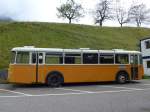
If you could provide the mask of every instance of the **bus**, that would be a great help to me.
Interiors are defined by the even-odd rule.
[[[134,80],[138,80],[142,79],[143,74],[143,68],[141,58],[141,52],[137,51],[130,51],[121,49],[103,50],[94,50],[87,48],[72,49],[50,48],[36,48],[33,46],[27,46],[23,47],[18,47],[14,48],[11,50],[12,54],[11,62],[9,66],[8,81],[11,83],[21,83],[26,84],[39,83],[46,84],[53,87],[57,87],[64,83],[71,83],[90,82],[113,81],[115,81],[121,84],[125,83],[128,81]]]

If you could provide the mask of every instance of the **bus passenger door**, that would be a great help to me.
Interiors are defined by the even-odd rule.
[[[43,82],[44,76],[43,71],[44,73],[44,69],[45,57],[45,53],[39,52],[38,52],[36,56],[37,56],[36,67],[36,78],[35,76],[36,83],[39,83]]]
[[[32,66],[33,64],[34,70],[33,68],[34,71],[33,82],[36,83],[37,72],[38,68],[37,58],[38,56],[37,52],[32,52],[31,55],[31,61],[30,62]]]
[[[131,80],[136,80],[138,77],[138,55],[132,54],[131,53],[130,57],[131,71]]]

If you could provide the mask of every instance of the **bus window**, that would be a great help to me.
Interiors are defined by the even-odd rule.
[[[83,56],[83,64],[98,64],[98,54],[96,53],[84,53]]]
[[[11,55],[11,63],[14,64],[15,62],[16,52],[12,52]]]
[[[116,54],[115,57],[115,63],[118,64],[129,64],[129,59],[128,54]]]
[[[114,64],[114,54],[100,54],[100,58],[99,56],[100,60],[100,64]]]
[[[39,64],[42,64],[43,62],[43,53],[39,53],[39,58],[38,56],[39,60]]]
[[[81,64],[81,54],[70,54],[66,53],[65,56],[65,64]]]
[[[23,64],[28,64],[29,62],[29,52],[18,52],[17,55],[16,63]]]
[[[130,55],[130,63],[133,64],[138,64],[138,55]]]
[[[36,53],[32,53],[32,64],[35,64],[36,62]]]
[[[46,53],[45,62],[47,64],[62,64],[63,62],[62,54],[52,53]]]

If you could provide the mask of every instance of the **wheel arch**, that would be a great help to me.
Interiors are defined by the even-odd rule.
[[[47,74],[45,79],[45,83],[47,83],[48,77],[53,74],[54,76],[54,74],[59,75],[62,77],[62,83],[64,83],[64,78],[63,74],[59,71],[55,70],[48,72],[48,74]]]
[[[127,80],[130,80],[129,73],[125,70],[119,70],[116,74],[115,80],[117,80],[118,75],[121,73],[125,73],[127,77]]]

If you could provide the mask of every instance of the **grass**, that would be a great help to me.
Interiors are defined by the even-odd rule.
[[[143,79],[150,79],[150,76],[145,75],[144,74]]]
[[[139,40],[150,35],[150,29],[146,28],[142,28],[122,27],[124,28],[116,27],[104,27],[102,28],[94,26],[82,25],[77,25],[73,24],[71,25],[67,24],[49,23],[34,23],[28,22],[30,23],[22,22],[23,23],[17,22],[8,22],[6,23],[0,23],[0,69],[4,69],[9,67],[8,66],[10,59],[10,51],[13,47],[22,46],[27,46],[46,47],[51,48],[49,47],[60,48],[82,48],[87,47],[85,48],[100,49],[114,49],[118,48],[120,49],[135,50],[139,50]]]

